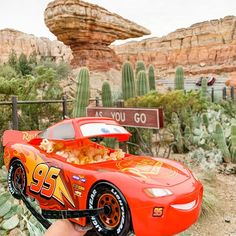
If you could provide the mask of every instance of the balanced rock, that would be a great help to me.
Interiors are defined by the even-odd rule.
[[[69,46],[72,50],[74,58],[72,64],[76,66],[87,66],[92,70],[106,71],[112,68],[116,68],[119,66],[120,62],[114,51],[108,46],[116,40],[123,39],[134,38],[150,34],[150,31],[116,14],[110,12],[100,6],[77,0],[56,0],[49,3],[44,13],[46,25],[53,34],[57,36],[58,40]]]

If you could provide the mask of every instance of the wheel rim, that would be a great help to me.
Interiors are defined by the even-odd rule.
[[[25,174],[23,169],[20,165],[19,167],[17,167],[14,173],[13,179],[14,187],[17,191],[22,190],[23,190],[23,189],[25,185]]]
[[[101,222],[105,225],[110,228],[112,228],[116,227],[120,223],[121,213],[119,202],[117,200],[112,194],[107,194],[104,194],[99,198],[98,203],[98,208],[102,208],[107,207],[110,209],[107,213],[103,213],[99,215]]]

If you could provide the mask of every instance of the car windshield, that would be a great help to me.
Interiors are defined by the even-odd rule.
[[[84,137],[103,136],[112,136],[124,134],[125,135],[129,135],[129,133],[126,129],[121,126],[108,124],[102,123],[88,123],[90,124],[85,124],[80,126],[81,132]]]

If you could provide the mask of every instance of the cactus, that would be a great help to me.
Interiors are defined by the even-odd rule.
[[[171,121],[172,125],[173,133],[176,143],[174,145],[174,151],[178,153],[183,153],[183,136],[182,138],[180,123],[177,113],[173,112],[171,116]]]
[[[203,113],[202,118],[203,123],[206,127],[206,129],[209,125],[209,121],[208,117],[206,113]]]
[[[175,77],[175,89],[178,90],[184,90],[184,71],[182,67],[178,67],[176,70]]]
[[[203,78],[201,82],[201,96],[204,98],[208,97],[207,96],[207,79],[205,78]]]
[[[142,96],[148,93],[149,89],[148,91],[148,86],[147,79],[145,71],[141,71],[138,73],[137,88],[137,94],[138,96]]]
[[[145,65],[143,61],[137,61],[136,66],[136,70],[135,71],[136,79],[138,77],[138,73],[141,71],[145,71],[146,70]]]
[[[236,124],[232,124],[231,129],[231,149],[230,147],[231,154],[231,158],[233,163],[236,163]]]
[[[76,100],[73,111],[73,117],[77,117],[86,116],[86,107],[88,106],[89,102],[90,93],[89,86],[89,71],[85,66],[83,69],[82,67],[77,78],[77,87]]]
[[[135,89],[134,74],[132,66],[129,62],[127,62],[123,64],[122,71],[122,83],[123,99],[126,100],[135,96]]]
[[[148,76],[149,82],[149,86],[150,90],[156,90],[155,81],[155,71],[153,66],[152,65],[149,67]]]
[[[112,98],[110,84],[108,82],[104,82],[102,86],[102,101],[103,107],[112,107]]]
[[[232,161],[231,160],[230,156],[231,157],[228,147],[226,143],[225,135],[224,134],[223,129],[220,123],[217,123],[215,129],[215,133],[214,138],[216,143],[218,147],[221,151],[223,155],[224,161],[228,163],[228,162]]]

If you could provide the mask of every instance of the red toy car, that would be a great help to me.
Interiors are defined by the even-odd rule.
[[[171,160],[141,156],[136,156],[124,153],[120,150],[114,150],[92,141],[97,137],[112,137],[122,141],[127,141],[131,134],[111,118],[89,118],[66,119],[41,132],[37,131],[25,132],[8,130],[3,134],[4,156],[4,162],[9,171],[8,178],[9,190],[14,197],[21,198],[21,193],[37,200],[45,217],[53,216],[58,219],[60,214],[67,218],[75,218],[71,220],[83,226],[90,222],[99,235],[126,235],[130,232],[134,232],[136,236],[165,235],[173,235],[186,229],[196,222],[199,216],[202,202],[203,186],[192,174],[188,169],[181,164]],[[87,213],[94,209],[98,213],[87,217],[77,218],[72,217],[74,211],[83,210]]]

